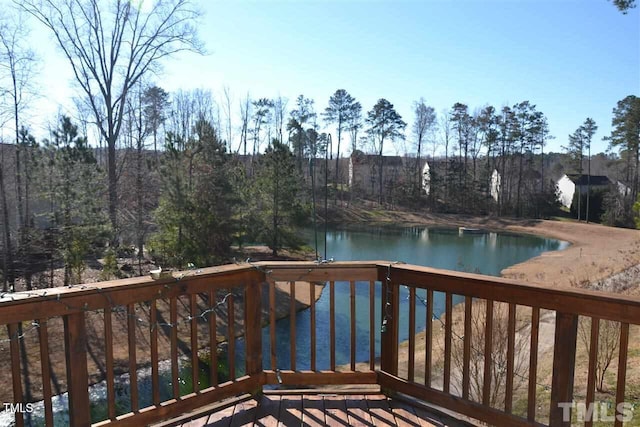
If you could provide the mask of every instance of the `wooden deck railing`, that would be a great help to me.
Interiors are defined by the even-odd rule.
[[[389,393],[402,393],[493,425],[571,425],[568,416],[575,389],[584,394],[584,405],[596,401],[596,374],[602,337],[600,324],[615,332],[616,354],[612,363],[616,376],[613,398],[617,425],[629,414],[621,404],[633,397],[626,394],[630,336],[640,323],[640,299],[572,289],[555,289],[496,278],[393,263],[372,261],[323,263],[297,262],[266,262],[224,266],[186,272],[172,279],[136,278],[78,286],[5,294],[0,299],[0,324],[7,325],[0,334],[0,366],[12,367],[4,372],[7,388],[0,392],[7,411],[14,412],[16,425],[22,426],[34,416],[26,402],[43,401],[36,408],[48,426],[54,424],[56,395],[68,390],[69,422],[73,425],[141,425],[172,417],[227,397],[260,390],[271,385],[378,384]],[[302,313],[300,299],[315,301],[320,291],[312,283],[326,284],[319,302]],[[88,385],[99,382],[103,385],[88,390]],[[585,378],[583,387],[573,382]]]

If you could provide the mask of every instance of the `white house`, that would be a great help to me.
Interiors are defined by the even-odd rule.
[[[589,187],[592,189],[600,189],[612,187],[612,183],[607,176],[597,175],[570,175],[565,174],[557,182],[559,194],[559,200],[563,206],[570,209],[576,189],[583,194],[587,192]],[[622,189],[618,185],[619,191]]]
[[[498,171],[495,168],[490,178],[489,187],[490,196],[491,196],[493,200],[497,202],[499,198],[499,195],[501,191],[501,177]]]
[[[557,182],[559,202],[566,208],[570,208],[573,198],[575,191],[575,185],[571,179],[565,174]]]
[[[424,161],[424,165],[422,169],[422,188],[427,196],[430,194],[430,190],[431,178],[430,167],[427,161]]]

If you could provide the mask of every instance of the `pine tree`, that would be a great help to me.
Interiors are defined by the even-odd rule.
[[[194,133],[185,145],[172,135],[168,134],[163,170],[162,194],[155,217],[159,229],[150,242],[150,252],[163,266],[184,267],[189,263],[201,266],[211,265],[222,262],[228,254],[233,237],[238,228],[235,217],[239,199],[232,186],[230,157],[210,122],[200,119],[193,128]]]
[[[366,121],[369,126],[367,133],[373,141],[378,153],[379,195],[379,204],[382,204],[382,196],[384,187],[383,176],[384,167],[383,162],[384,142],[389,140],[400,139],[404,139],[403,131],[407,123],[403,121],[401,115],[397,113],[393,105],[387,99],[379,99],[372,109],[368,112]]]
[[[308,206],[299,198],[301,178],[295,166],[294,156],[286,145],[277,140],[273,140],[260,161],[256,178],[256,189],[255,196],[258,201],[259,217],[262,230],[258,237],[263,239],[272,251],[273,255],[277,255],[279,250],[285,247],[297,247],[302,243],[294,231],[296,226],[304,224],[309,217]]]
[[[64,261],[64,286],[81,283],[86,258],[93,251],[99,250],[105,240],[109,231],[103,198],[105,193],[103,173],[99,168],[85,137],[79,135],[77,126],[72,123],[69,117],[63,116],[60,120],[58,128],[52,132],[52,139],[44,142],[44,156],[48,160],[43,170],[44,179],[41,180],[41,187],[51,208],[49,220],[54,243],[57,254]]]

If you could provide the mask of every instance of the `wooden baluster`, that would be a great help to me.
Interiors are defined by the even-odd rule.
[[[268,281],[269,287],[269,306],[270,318],[269,328],[270,334],[270,349],[271,369],[275,371],[277,368],[277,354],[276,331],[276,300],[275,283],[272,279]]]
[[[91,424],[89,395],[88,388],[87,352],[86,354],[87,341],[86,328],[84,316],[84,312],[80,312],[63,316],[65,345],[68,396],[69,406],[69,418],[72,426],[86,426]]]
[[[310,367],[312,371],[317,371],[316,360],[316,318],[315,295],[315,283],[310,283],[310,323],[310,340],[311,338],[310,347]]]
[[[552,384],[550,411],[550,426],[555,427],[564,426],[569,427],[571,424],[570,406],[568,411],[565,410],[566,405],[570,405],[573,400],[573,386],[577,336],[578,316],[574,314],[570,314],[557,312],[555,329]]]
[[[370,322],[369,327],[369,341],[370,339],[369,348],[369,367],[371,371],[375,370],[375,330],[376,326],[375,317],[375,285],[374,281],[369,281],[369,318]]]
[[[408,361],[408,382],[415,382],[415,337],[416,333],[415,326],[415,320],[416,312],[415,314],[416,291],[415,287],[411,286],[409,289],[409,323],[408,327],[409,341],[409,345],[408,352],[409,350]]]
[[[433,337],[433,332],[432,328],[433,324],[433,290],[427,290],[426,314],[425,353],[425,386],[431,388],[432,355]]]
[[[136,323],[137,317],[135,311],[135,304],[127,304],[127,325],[128,347],[129,359],[128,357],[130,394],[131,410],[136,413],[139,409],[139,405],[137,381],[137,366],[136,347],[137,343],[136,336]]]
[[[14,403],[19,404],[24,404],[24,400],[21,381],[20,352],[19,340],[22,339],[19,330],[19,324],[8,324],[8,332],[10,341],[9,345],[10,349],[13,396]],[[24,417],[21,411],[14,412],[16,427],[24,427]]]
[[[210,385],[215,388],[218,384],[218,368],[217,351],[218,347],[217,336],[217,315],[215,310],[208,313],[209,340],[210,354],[210,364],[209,375]],[[213,308],[217,306],[216,294],[216,290],[209,290],[208,295],[209,306]]]
[[[178,399],[180,397],[179,380],[178,355],[177,338],[177,297],[170,297],[170,317],[171,329],[170,336],[171,358],[171,377],[173,397],[174,399]]]
[[[350,280],[350,365],[351,371],[355,371],[356,353],[356,309],[355,286],[355,282]]]
[[[336,371],[336,342],[335,319],[335,282],[330,280],[330,368],[332,371]]]
[[[595,390],[596,370],[599,341],[599,324],[600,326],[599,318],[591,318],[591,329],[589,351],[588,373],[586,397],[586,402],[587,407],[595,404]],[[585,427],[593,427],[593,415],[589,419],[585,420]]]
[[[514,378],[515,352],[515,340],[516,318],[516,305],[510,302],[508,310],[507,350],[507,367],[505,391],[505,412],[509,414],[512,413],[513,390]]]
[[[49,357],[48,336],[48,328],[47,321],[38,320],[39,328],[39,337],[40,351],[41,367],[43,391],[43,396],[45,412],[45,425],[49,426],[53,425],[52,397],[50,363]]]
[[[445,300],[445,344],[444,342],[445,350],[443,389],[444,393],[450,393],[451,364],[452,331],[452,296],[450,293],[446,293]]]
[[[230,288],[227,300],[228,316],[227,320],[228,330],[228,358],[229,376],[231,381],[235,381],[236,377],[235,364],[235,314],[234,297],[232,292]]]
[[[535,421],[536,403],[537,389],[536,391],[537,383],[536,384],[537,376],[537,366],[538,346],[540,309],[537,307],[533,307],[532,310],[531,331],[530,342],[530,357],[529,366],[528,389],[527,418],[531,421]]]
[[[190,339],[192,374],[192,388],[194,393],[198,393],[200,389],[199,384],[199,368],[198,345],[197,332],[198,334],[197,311],[197,294],[190,294]]]
[[[160,403],[159,376],[159,364],[158,341],[157,310],[157,299],[150,300],[150,340],[151,370],[152,392],[152,404],[158,406]]]
[[[462,396],[465,400],[469,398],[470,379],[470,360],[471,338],[472,314],[472,298],[468,296],[465,296],[465,307],[463,341],[463,364],[462,387]]]
[[[107,407],[109,420],[115,420],[116,416],[115,395],[114,357],[113,354],[113,339],[112,316],[112,307],[107,307],[103,310],[104,316],[105,352],[106,375],[107,395]]]
[[[262,372],[263,368],[262,353],[262,297],[261,292],[262,286],[262,282],[253,282],[245,286],[244,292],[245,296],[244,318],[245,320],[245,345],[246,375],[256,375]]]
[[[483,392],[483,405],[488,406],[490,405],[490,399],[491,383],[493,364],[492,366],[493,334],[493,300],[486,300],[485,332],[484,365]]]
[[[626,373],[627,367],[628,345],[629,333],[629,323],[621,323],[620,328],[620,341],[619,348],[618,367],[616,393],[616,419],[614,425],[616,427],[622,427],[624,415],[621,411],[618,411],[620,405],[624,405],[625,399]]]
[[[383,294],[381,300],[382,304],[383,322],[383,332],[381,338],[381,370],[392,375],[397,375],[398,371],[398,329],[399,301],[399,287],[394,283],[385,279],[382,290]]]
[[[289,319],[290,323],[290,369],[295,372],[296,368],[296,305],[295,284],[294,280],[289,282],[290,288],[290,315]]]

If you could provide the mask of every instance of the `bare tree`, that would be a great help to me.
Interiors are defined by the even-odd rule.
[[[447,201],[448,191],[448,176],[449,150],[451,139],[451,117],[450,113],[448,109],[444,109],[440,116],[440,127],[442,135],[442,141],[445,149],[444,170],[444,200]]]
[[[147,11],[138,3],[119,0],[112,1],[88,0],[15,0],[17,5],[35,17],[51,31],[58,45],[71,66],[76,81],[90,105],[100,132],[107,144],[108,168],[109,215],[112,230],[112,245],[118,245],[116,146],[125,114],[128,91],[146,74],[156,71],[161,59],[184,50],[202,52],[193,23],[199,15],[188,0],[155,0]]]
[[[620,327],[618,323],[608,320],[599,320],[598,332],[596,344],[597,348],[596,369],[595,376],[597,390],[601,392],[605,391],[604,386],[605,375],[614,357],[617,353],[620,335]],[[586,355],[590,352],[591,334],[594,321],[598,321],[598,319],[590,319],[590,321],[586,318],[581,317],[578,331],[580,340],[584,346]]]
[[[29,164],[22,156],[29,156],[27,144],[33,139],[27,138],[27,131],[22,128],[21,115],[27,104],[37,61],[34,51],[28,47],[28,31],[23,19],[23,15],[19,13],[13,16],[7,15],[0,23],[0,99],[7,98],[7,110],[0,112],[0,128],[4,122],[4,117],[13,122],[15,141],[15,186],[17,202],[15,206],[17,211],[18,246],[17,250],[30,251],[28,235],[29,221],[29,196],[28,192]],[[4,265],[4,273],[5,279],[3,288],[6,292],[7,278],[12,282],[15,273],[12,261]],[[9,228],[5,226],[5,250],[11,251],[11,238]],[[6,200],[4,178],[4,171],[0,171],[0,190],[3,194],[1,199]],[[9,205],[2,203],[3,217],[8,218]],[[31,287],[29,275],[27,281],[27,288]],[[11,261],[13,254],[5,254]],[[0,107],[3,110],[5,103],[1,102]],[[25,137],[21,137],[21,130]]]
[[[436,124],[436,116],[434,108],[426,105],[424,98],[420,98],[420,100],[415,102],[414,103],[415,120],[413,126],[413,131],[415,138],[417,152],[416,161],[416,178],[417,176],[416,188],[418,192],[421,187],[423,177],[422,176],[421,157],[423,146],[429,132],[433,129]],[[434,157],[435,155],[435,142],[434,144]]]
[[[162,94],[166,97],[166,92],[156,86],[144,88],[145,84],[141,82],[133,88],[127,103],[126,127],[135,153],[135,166],[134,170],[135,178],[133,211],[130,215],[134,217],[133,236],[137,247],[138,275],[142,275],[142,262],[144,254],[144,243],[149,230],[149,203],[147,194],[151,192],[148,187],[150,171],[148,165],[146,167],[144,162],[145,152],[145,141],[149,135],[153,134],[154,154],[154,164],[157,160],[156,135],[159,124],[162,120],[157,108],[152,108],[153,113],[145,115],[145,110],[150,106],[145,104],[148,94],[153,93],[152,106],[159,100],[155,97],[162,98]]]
[[[223,87],[223,92],[222,107],[224,111],[226,122],[226,136],[227,144],[230,148],[232,145],[232,115],[231,113],[232,97],[230,89],[227,85]]]
[[[238,153],[240,151],[240,147],[243,147],[243,155],[246,156],[247,154],[247,145],[249,129],[249,121],[251,116],[251,112],[252,102],[249,94],[247,93],[246,97],[240,102],[241,126],[241,131],[240,144],[238,149]]]
[[[489,355],[485,354],[486,344],[486,322],[487,316],[486,301],[477,300],[472,302],[471,318],[469,323],[470,329],[466,332],[460,323],[454,325],[455,337],[452,343],[451,355],[452,359],[453,377],[452,387],[461,395],[463,394],[463,373],[466,369],[468,373],[468,391],[470,401],[483,402],[484,381],[489,377],[492,384],[488,398],[491,407],[498,408],[505,406],[508,358],[509,334],[508,326],[509,320],[508,305],[504,303],[497,303],[493,305],[491,336],[491,351]],[[512,391],[516,392],[525,384],[528,372],[528,343],[530,332],[525,322],[517,322],[515,334],[513,338],[514,358],[512,362],[513,376]],[[465,332],[471,334],[468,340],[469,350],[469,360],[465,361],[465,345],[464,336]],[[484,368],[487,355],[491,361],[491,372],[485,375]]]
[[[285,126],[285,122],[286,113],[287,109],[288,99],[279,95],[273,101],[273,111],[274,125],[278,140],[283,142],[283,129]]]

